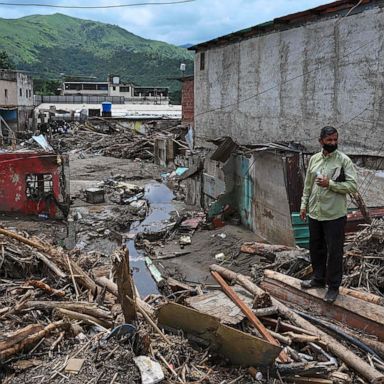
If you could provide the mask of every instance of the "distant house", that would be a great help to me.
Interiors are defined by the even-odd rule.
[[[31,76],[19,71],[4,69],[0,69],[0,115],[12,130],[17,131],[24,131],[28,130],[32,116],[33,106],[33,82]]]
[[[193,46],[188,49],[196,51],[194,72],[195,90],[195,135],[198,143],[221,136],[230,136],[242,144],[254,144],[273,141],[299,141],[311,149],[318,148],[318,130],[325,125],[334,125],[341,130],[343,150],[351,154],[360,153],[375,155],[383,143],[384,131],[384,47],[383,40],[384,0],[368,0],[360,1],[342,0],[283,17]]]
[[[164,87],[142,87],[136,86],[131,83],[122,83],[119,76],[111,75],[106,82],[97,82],[69,81],[63,83],[61,93],[64,96],[86,96],[119,97],[124,97],[126,103],[140,103],[163,104],[169,104],[168,92],[168,88]]]

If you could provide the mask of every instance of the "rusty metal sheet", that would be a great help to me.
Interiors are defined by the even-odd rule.
[[[301,198],[304,186],[303,175],[302,171],[300,167],[300,154],[296,154],[290,155],[283,158],[285,168],[286,182],[286,187],[288,196],[290,211],[291,213],[300,211],[301,202]]]
[[[162,306],[159,310],[158,315],[158,319],[160,326],[170,328],[176,330],[182,329],[188,336],[191,335],[207,341],[212,349],[230,360],[232,364],[243,366],[267,366],[273,364],[280,352],[281,348],[259,338],[222,324],[214,317],[175,303],[169,303]]]
[[[213,160],[223,162],[223,163],[227,161],[233,152],[237,149],[238,145],[233,141],[231,137],[226,137],[223,142],[219,145],[209,159]]]
[[[365,332],[378,337],[379,341],[384,341],[384,307],[374,304],[346,295],[340,294],[333,304],[329,304],[323,301],[325,289],[312,289],[303,291],[300,286],[300,280],[295,278],[272,271],[265,271],[264,280],[260,283],[261,288],[265,290],[276,298],[285,302],[302,306],[312,313],[324,316],[330,319],[336,320],[351,327]],[[271,278],[272,274],[278,278]]]

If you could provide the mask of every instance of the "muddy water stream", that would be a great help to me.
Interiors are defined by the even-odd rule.
[[[151,233],[160,232],[167,226],[170,213],[175,210],[173,202],[174,194],[165,184],[154,182],[145,186],[144,197],[147,201],[149,206],[148,214],[144,220],[140,222],[136,222],[132,223],[129,233],[134,234],[149,232]],[[130,256],[130,267],[132,268],[134,280],[141,297],[154,293],[158,293],[156,282],[153,279],[150,272],[147,267],[145,261],[145,252],[136,248],[134,239],[126,241]]]

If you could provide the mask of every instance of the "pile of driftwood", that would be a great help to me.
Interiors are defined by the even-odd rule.
[[[85,270],[87,255],[70,254],[36,237],[29,237],[27,233],[18,233],[0,227],[1,260],[0,287],[1,294],[0,325],[0,378],[5,383],[24,383],[28,381],[39,383],[120,383],[127,382],[132,383],[151,382],[144,380],[145,374],[141,371],[136,359],[148,357],[152,364],[159,364],[165,382],[203,382],[209,377],[211,383],[229,382],[246,376],[246,370],[230,366],[216,358],[206,346],[193,348],[182,334],[167,335],[159,327],[154,307],[139,298],[132,281],[128,255],[126,249],[119,249],[112,255],[110,276],[92,276],[92,269]]]
[[[271,245],[258,242],[252,242],[248,243],[245,243],[241,246],[240,251],[242,253],[252,255],[256,262],[252,266],[251,273],[252,277],[257,284],[263,279],[265,269],[271,269],[298,278],[303,279],[309,276],[312,271],[310,261],[309,251],[307,249],[292,247],[281,245]]]
[[[384,219],[374,219],[372,223],[364,225],[362,230],[358,232],[349,238],[349,249],[346,253],[346,274],[343,285],[347,287],[352,287],[367,292],[371,292],[384,297]]]
[[[154,142],[155,138],[160,138],[171,137],[185,148],[189,148],[182,137],[185,130],[171,125],[168,129],[156,130],[148,129],[146,133],[141,133],[135,132],[128,128],[120,126],[118,122],[108,122],[108,126],[109,130],[102,129],[94,122],[87,121],[84,124],[72,123],[77,125],[66,134],[57,134],[52,136],[49,141],[53,148],[61,152],[66,152],[74,150],[84,153],[89,153],[120,158],[149,160],[153,160],[154,154]]]
[[[320,289],[301,291],[299,279],[263,267],[263,278],[257,286],[250,278],[218,265],[211,265],[211,274],[217,282],[216,286],[189,285],[169,278],[164,284],[160,294],[141,299],[136,292],[129,265],[129,256],[125,248],[118,249],[112,254],[110,269],[103,274],[94,274],[86,254],[70,254],[38,238],[0,228],[0,261],[2,266],[0,274],[1,305],[0,314],[0,370],[5,383],[43,382],[62,383],[130,383],[153,382],[182,383],[249,383],[254,381],[264,383],[384,383],[384,310],[382,297],[344,287],[333,305],[323,302],[324,291]],[[306,259],[305,252],[280,246],[270,246],[257,243],[247,243],[242,246],[242,252],[263,256],[278,268],[288,269],[287,259],[299,256]],[[147,367],[153,381],[146,381],[143,365]],[[279,258],[270,256],[283,252]]]

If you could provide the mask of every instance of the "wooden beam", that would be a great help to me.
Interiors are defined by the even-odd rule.
[[[136,295],[132,279],[132,277],[129,265],[129,253],[127,248],[123,246],[123,248],[116,250],[112,256],[113,260],[113,265],[117,283],[118,291],[118,299],[121,305],[122,310],[124,317],[125,323],[130,323],[137,319]]]
[[[328,350],[345,362],[350,367],[359,373],[363,377],[367,379],[369,383],[376,384],[384,384],[384,375],[352,352],[351,350],[340,343],[334,338],[298,315],[278,300],[272,298],[273,305],[277,307],[280,313],[286,317],[296,325],[309,331],[320,338],[321,341],[327,345]],[[245,283],[244,287],[252,293],[259,294],[265,291],[250,281],[250,279],[243,275],[239,274],[217,265],[210,265],[211,270],[219,271],[221,275],[227,279]]]
[[[211,271],[211,274],[220,285],[229,298],[239,307],[249,320],[256,328],[261,334],[265,340],[269,341],[272,345],[281,346],[277,339],[272,336],[267,329],[255,315],[252,311],[239,297],[235,292],[224,280],[220,275],[220,274],[214,271]],[[285,352],[281,351],[279,355],[280,360],[285,363],[290,362],[289,358]]]
[[[334,303],[331,304],[324,302],[323,298],[325,293],[325,289],[316,289],[302,290],[300,286],[300,280],[271,270],[266,270],[264,273],[264,279],[260,285],[264,289],[276,298],[292,304],[300,305],[306,308],[310,307],[313,312],[348,325],[353,328],[360,330],[375,336],[381,341],[384,341],[384,307],[347,295],[340,294]]]

